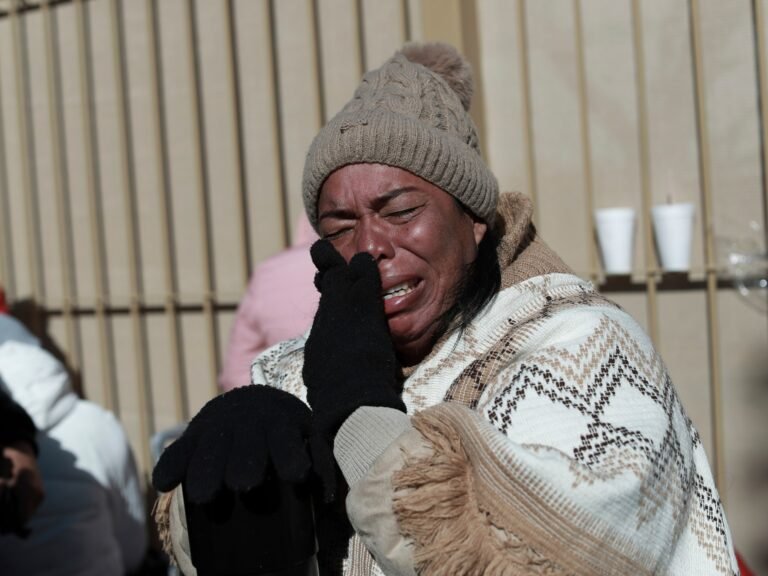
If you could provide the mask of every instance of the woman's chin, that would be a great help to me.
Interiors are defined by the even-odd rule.
[[[404,366],[410,366],[419,363],[430,351],[434,342],[432,336],[433,331],[412,332],[408,333],[402,332],[396,332],[390,322],[390,330],[394,346],[400,363]]]

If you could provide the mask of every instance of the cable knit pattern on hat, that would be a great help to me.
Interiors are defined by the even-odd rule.
[[[379,163],[404,169],[432,183],[456,198],[473,213],[486,222],[493,222],[498,200],[498,183],[481,157],[476,129],[467,110],[472,92],[472,82],[468,64],[450,45],[434,44],[408,45],[377,69],[366,74],[350,102],[324,126],[315,138],[308,152],[303,177],[303,198],[308,217],[313,226],[317,227],[317,201],[322,184],[332,172],[346,165],[358,163]]]

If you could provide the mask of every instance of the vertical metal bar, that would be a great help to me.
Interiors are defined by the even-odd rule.
[[[7,257],[7,253],[6,249],[8,245],[7,239],[11,236],[2,232],[7,226],[7,219],[5,216],[8,212],[5,191],[6,189],[0,183],[0,224],[3,228],[0,231],[0,296],[5,297],[7,291],[5,287],[8,283],[7,278],[11,276],[10,272],[5,271],[10,268],[6,265]],[[2,128],[2,124],[0,121],[0,131]]]
[[[639,0],[632,0],[633,47],[635,60],[636,90],[640,172],[644,229],[644,246],[646,270],[647,314],[648,332],[653,342],[658,344],[658,299],[656,283],[660,273],[656,264],[653,240],[653,233],[651,219],[652,194],[650,186],[650,160],[648,132],[648,126],[643,37],[642,16]]]
[[[290,245],[290,227],[288,211],[288,193],[286,185],[287,179],[283,132],[282,134],[283,116],[277,40],[278,31],[274,4],[274,0],[268,0],[267,4],[269,24],[269,36],[271,72],[271,77],[273,89],[273,98],[274,110],[272,115],[273,121],[272,130],[274,137],[274,146],[278,154],[278,169],[276,177],[281,194],[283,225],[283,239],[285,248]]]
[[[474,64],[473,76],[475,89],[470,108],[471,115],[476,125],[480,149],[487,154],[488,148],[487,125],[484,92],[484,78],[481,59],[480,34],[478,19],[478,9],[476,0],[465,0],[457,4],[459,23],[457,32],[461,40],[462,51],[467,59]]]
[[[107,279],[105,267],[106,262],[102,212],[100,198],[99,178],[95,137],[94,113],[92,107],[92,81],[90,61],[90,32],[87,26],[85,0],[76,0],[79,71],[82,106],[82,135],[84,143],[84,152],[86,185],[89,207],[94,275],[95,309],[99,338],[100,355],[104,401],[105,407],[113,412],[119,417],[120,413],[116,385],[115,361],[112,330],[107,315]]]
[[[60,259],[62,268],[62,309],[67,339],[68,362],[77,372],[81,368],[81,350],[79,336],[73,312],[76,289],[74,278],[74,262],[71,233],[72,226],[69,214],[69,197],[66,180],[66,164],[63,143],[63,121],[61,113],[61,96],[59,86],[59,67],[56,55],[53,18],[50,0],[42,5],[42,13],[45,32],[45,44],[47,55],[47,88],[51,126],[51,141],[53,161],[53,180],[58,222]]]
[[[218,391],[216,382],[218,373],[218,342],[216,324],[214,313],[214,297],[213,258],[211,242],[211,228],[209,214],[207,161],[204,136],[203,113],[200,94],[201,86],[197,47],[197,36],[195,0],[187,0],[185,13],[187,30],[189,74],[193,84],[190,91],[194,140],[198,206],[200,222],[203,283],[203,312],[209,333],[209,349],[210,383],[212,395],[216,395]]]
[[[34,302],[32,322],[34,332],[42,337],[45,300],[38,205],[35,175],[32,161],[34,155],[28,105],[28,97],[27,74],[28,70],[26,48],[24,41],[19,2],[13,2],[10,19],[12,33],[15,68],[19,141],[20,139],[20,156],[22,180],[22,191],[25,199],[26,227],[29,256],[29,266],[31,295]]]
[[[322,33],[319,21],[318,0],[310,0],[310,7],[313,35],[313,41],[315,58],[314,62],[316,71],[317,85],[317,104],[319,112],[320,126],[325,125],[327,116],[325,90],[324,70],[322,58]]]
[[[531,84],[529,62],[526,10],[526,0],[518,0],[517,5],[518,9],[517,28],[519,63],[521,71],[522,87],[522,118],[524,126],[526,158],[526,168],[529,191],[534,209],[533,213],[534,222],[539,223],[539,210],[535,153],[535,141],[533,129]]]
[[[761,129],[759,133],[760,137],[762,189],[763,229],[765,243],[768,247],[768,80],[766,72],[766,36],[762,0],[752,0],[752,9],[755,61],[758,83],[758,112],[760,119]]]
[[[573,0],[573,6],[575,29],[575,44],[577,59],[577,70],[579,101],[582,157],[585,184],[587,229],[593,230],[594,197],[594,185],[592,168],[591,145],[589,118],[589,106],[584,47],[582,13],[580,0]],[[597,284],[598,278],[598,263],[597,250],[594,242],[589,242],[590,279]]]
[[[365,19],[364,0],[356,0],[355,4],[357,27],[358,43],[360,58],[360,64],[361,68],[360,73],[362,77],[368,70],[368,59],[366,43],[365,24]]]
[[[118,147],[120,153],[120,164],[124,202],[124,210],[131,294],[129,306],[136,358],[138,399],[139,405],[138,415],[145,463],[152,462],[149,450],[149,439],[153,432],[152,403],[151,399],[147,355],[146,334],[141,309],[143,300],[138,237],[139,233],[136,212],[135,186],[126,84],[125,62],[123,52],[123,40],[121,0],[111,0],[110,7],[114,79],[117,99]]]
[[[155,0],[146,0],[150,65],[150,86],[152,97],[153,123],[155,146],[155,156],[158,160],[157,185],[161,221],[163,228],[162,236],[166,294],[164,304],[165,315],[168,321],[169,344],[172,363],[172,374],[177,422],[183,422],[189,418],[188,397],[180,337],[180,332],[177,297],[177,281],[175,270],[172,210],[170,202],[170,186],[164,117],[161,67],[160,63],[159,34]]]
[[[227,53],[227,63],[228,81],[232,102],[230,108],[232,115],[231,122],[233,130],[233,145],[235,152],[233,159],[235,166],[235,187],[238,193],[241,214],[238,220],[242,251],[242,263],[243,285],[247,284],[251,271],[251,246],[248,231],[248,207],[247,188],[245,182],[245,171],[240,92],[237,51],[237,38],[234,0],[226,0],[224,4],[225,42]]]
[[[5,292],[8,299],[12,301],[15,296],[15,270],[13,250],[13,242],[10,219],[10,192],[7,168],[8,168],[5,138],[5,127],[2,98],[2,72],[0,69],[0,286]]]
[[[704,225],[704,242],[706,265],[708,341],[711,404],[711,416],[713,431],[714,450],[712,456],[715,477],[721,500],[725,503],[726,498],[725,491],[726,486],[724,450],[722,402],[722,389],[720,376],[717,295],[717,274],[714,245],[713,211],[709,137],[707,119],[706,90],[700,18],[700,9],[698,0],[689,0],[689,12],[691,43],[694,60],[693,76],[694,80],[694,97],[696,112],[696,123],[698,138],[698,156],[701,185],[702,217]]]
[[[405,42],[409,42],[412,41],[413,35],[412,25],[410,11],[410,0],[402,0],[401,5],[401,9],[403,16],[403,30]]]

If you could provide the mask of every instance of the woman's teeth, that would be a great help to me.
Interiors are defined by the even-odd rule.
[[[394,297],[398,297],[407,294],[413,290],[415,286],[408,284],[401,284],[390,289],[383,293],[383,299],[385,300],[390,299]]]

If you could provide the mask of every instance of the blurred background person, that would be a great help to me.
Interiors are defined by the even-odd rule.
[[[40,341],[17,319],[10,315],[9,309],[2,286],[0,286],[0,345],[7,341],[15,341],[40,346]]]
[[[314,317],[319,297],[313,283],[315,268],[310,258],[309,247],[318,237],[303,213],[296,225],[296,232],[292,246],[260,263],[253,272],[246,292],[238,307],[224,359],[223,369],[219,377],[219,385],[223,392],[250,383],[250,366],[253,359],[261,352],[276,343],[299,336],[309,328]]]
[[[0,380],[6,392],[29,416],[38,430],[36,441],[39,448],[38,464],[47,497],[28,524],[29,534],[26,538],[10,535],[0,536],[0,574],[76,574],[81,576],[131,573],[140,567],[147,551],[147,539],[142,492],[133,456],[122,426],[111,413],[91,402],[80,399],[74,392],[64,366],[50,354],[37,345],[29,332],[17,338],[20,325],[7,316],[0,316]]]
[[[20,536],[26,535],[25,524],[37,509],[44,498],[44,489],[37,461],[37,444],[35,440],[36,428],[29,416],[5,391],[0,381],[0,448],[2,452],[0,459],[0,534],[14,533]]]
[[[0,462],[0,534],[13,533],[22,534],[26,533],[25,524],[44,499],[44,489],[37,462],[38,447],[35,438],[37,430],[31,418],[6,392],[0,381],[0,447],[2,451]],[[8,307],[3,288],[0,285],[0,345],[5,340],[16,340],[35,345],[39,344],[38,340],[26,330],[19,321],[8,315]]]

